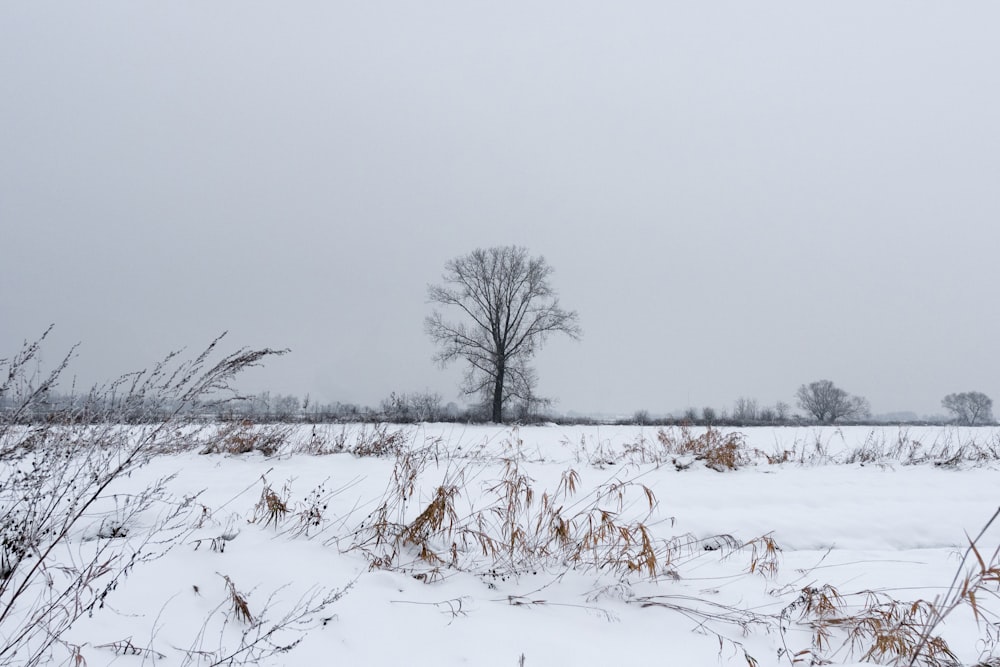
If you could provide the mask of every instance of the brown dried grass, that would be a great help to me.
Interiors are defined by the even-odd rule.
[[[265,480],[261,495],[254,509],[252,522],[257,523],[263,520],[263,526],[273,525],[276,529],[289,513],[288,503],[289,489],[287,485],[282,489],[282,495],[278,494]]]
[[[232,608],[232,612],[237,619],[248,624],[254,624],[254,619],[250,611],[248,603],[244,595],[239,592],[230,577],[226,575],[219,575],[224,578],[228,593],[230,603]]]

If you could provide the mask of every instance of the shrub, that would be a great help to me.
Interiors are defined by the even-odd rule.
[[[356,437],[354,444],[348,450],[356,456],[372,456],[377,457],[396,456],[402,451],[407,441],[407,433],[402,429],[390,430],[389,425],[385,424],[375,424],[370,429],[362,427]]]
[[[226,423],[220,426],[218,433],[211,434],[209,441],[201,451],[202,454],[246,454],[256,451],[266,456],[272,456],[280,452],[288,440],[291,430],[289,426],[281,424],[256,424],[251,420],[245,419],[237,422]]]
[[[682,427],[678,433],[660,428],[657,434],[657,438],[668,455],[691,455],[696,460],[703,461],[706,466],[720,472],[727,470],[734,470],[741,466],[751,463],[752,459],[745,445],[745,436],[738,432],[726,433],[710,427],[701,435],[695,437],[687,427]],[[676,461],[674,465],[683,466],[683,464]]]

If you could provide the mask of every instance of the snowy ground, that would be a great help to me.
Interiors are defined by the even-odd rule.
[[[705,432],[667,429],[674,450],[660,441],[655,427],[472,427],[437,424],[387,428],[410,458],[305,453],[376,440],[371,426],[274,427],[283,441],[278,455],[176,453],[158,457],[113,488],[94,525],[122,513],[121,500],[159,477],[176,474],[167,486],[175,498],[199,494],[176,541],[147,548],[146,553],[167,553],[133,568],[99,610],[77,622],[65,638],[87,665],[212,664],[272,627],[308,596],[344,593],[327,607],[278,630],[272,638],[280,646],[301,638],[293,650],[268,656],[267,665],[601,666],[619,664],[711,665],[861,663],[878,635],[862,636],[876,614],[946,594],[967,545],[1000,506],[997,452],[1000,431],[987,428],[738,428],[741,464],[733,471],[676,448]],[[993,655],[989,639],[999,606],[984,588],[979,597],[980,622],[966,603],[938,630],[962,664],[970,666]],[[451,512],[441,523],[390,544],[386,536],[413,526],[440,488],[452,488]],[[559,542],[549,528],[558,507],[577,543]],[[619,537],[579,545],[604,516]],[[474,537],[478,530],[515,549],[492,554]],[[988,531],[979,544],[986,559],[996,550],[1000,531]],[[242,618],[233,603],[233,590],[244,598],[251,619]],[[816,611],[821,590],[837,605],[833,612]],[[259,502],[268,486],[285,509]],[[120,541],[141,533],[142,525],[125,525]],[[641,551],[639,523],[652,540],[648,552]],[[500,507],[514,501],[522,504],[507,515]],[[382,533],[373,527],[384,504]],[[124,523],[150,524],[143,514]],[[868,626],[844,621],[865,616]]]

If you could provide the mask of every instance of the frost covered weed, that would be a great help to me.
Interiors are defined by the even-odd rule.
[[[847,453],[843,460],[844,464],[864,463],[881,463],[890,462],[913,463],[918,461],[923,448],[920,442],[909,438],[905,431],[900,430],[895,439],[890,441],[883,430],[871,430],[861,446]]]
[[[262,479],[263,487],[260,497],[254,508],[251,523],[259,523],[263,521],[263,526],[273,525],[276,530],[279,524],[284,520],[288,513],[288,498],[291,490],[287,484],[282,488],[280,495],[267,483],[266,479]]]
[[[675,564],[682,558],[700,557],[711,550],[725,556],[737,551],[751,550],[750,571],[771,577],[777,572],[780,549],[769,534],[744,544],[728,536],[705,540],[686,535],[657,538],[651,529],[664,520],[657,517],[658,503],[653,491],[636,477],[621,479],[616,477],[580,497],[581,476],[574,468],[564,470],[555,488],[539,491],[519,455],[502,459],[498,479],[481,482],[487,505],[475,508],[463,494],[468,485],[482,476],[484,469],[476,469],[472,462],[446,469],[441,482],[434,485],[428,501],[416,502],[418,485],[432,461],[428,454],[409,450],[397,458],[390,483],[377,508],[369,514],[340,546],[363,553],[372,569],[391,569],[411,572],[425,581],[430,581],[423,569],[447,567],[488,576],[507,576],[547,569],[569,569],[654,580],[660,577],[677,578]]]
[[[248,419],[221,425],[217,434],[213,435],[201,451],[202,454],[228,454],[239,455],[254,452],[259,452],[265,456],[273,456],[279,453],[288,441],[293,427],[283,424],[257,424]]]
[[[585,462],[589,465],[601,469],[616,465],[624,460],[626,456],[637,454],[633,446],[630,452],[624,455],[620,452],[614,450],[607,441],[597,438],[596,443],[592,446],[588,444],[586,436],[581,435],[579,443],[576,447],[575,452],[577,462]],[[656,462],[645,460],[644,456],[646,452],[641,449],[637,452],[643,463]],[[568,449],[571,443],[564,438],[561,444]]]
[[[678,470],[688,470],[696,460],[709,468],[720,472],[737,469],[769,458],[765,453],[747,447],[745,435],[739,432],[726,432],[709,427],[703,433],[697,434],[689,426],[658,428],[655,440],[650,440],[642,433],[634,440],[625,444],[621,449],[613,449],[609,443],[599,440],[594,447],[590,447],[583,436],[577,449],[577,460],[585,460],[591,465],[601,469],[619,464],[650,465],[659,466],[671,463]]]
[[[338,432],[330,436],[328,432],[330,427],[326,425],[319,425],[313,424],[308,437],[305,441],[295,444],[292,449],[293,453],[315,456],[323,456],[344,452],[347,438],[347,426],[341,426]]]
[[[325,481],[313,489],[306,497],[304,501],[296,507],[295,514],[297,521],[292,533],[297,536],[310,536],[310,532],[315,533],[321,531],[327,520],[327,511],[329,500],[333,494],[326,491],[327,481]]]
[[[845,595],[829,584],[802,587],[797,598],[782,610],[778,623],[785,646],[782,652],[791,664],[827,664],[834,659],[843,657],[882,664],[928,667],[954,667],[960,663],[944,638],[937,633],[946,618],[959,609],[968,610],[982,631],[978,643],[984,654],[993,654],[999,639],[996,629],[996,613],[984,604],[985,599],[1000,600],[1000,547],[987,558],[980,550],[979,543],[1000,514],[998,509],[975,538],[971,538],[951,584],[946,592],[932,600],[899,601],[883,591],[865,591]],[[806,627],[810,632],[810,647],[796,651],[787,647],[787,631],[793,627]],[[992,658],[978,662],[977,667],[988,667],[996,660]]]
[[[957,658],[943,638],[929,634],[936,611],[935,604],[921,600],[905,602],[894,599],[885,593],[866,591],[847,596],[828,584],[818,587],[804,587],[796,599],[782,611],[782,632],[786,629],[785,623],[795,615],[798,625],[808,628],[811,635],[810,647],[789,654],[792,664],[826,664],[838,655],[866,662],[899,665],[919,665],[927,667],[943,667],[957,664]],[[847,598],[860,598],[860,604],[852,605]]]
[[[687,426],[659,428],[653,441],[641,433],[633,440],[616,449],[606,442],[600,441],[591,447],[583,436],[576,450],[576,458],[600,469],[622,464],[663,466],[669,464],[679,471],[690,470],[697,462],[710,469],[720,472],[730,471],[764,462],[771,464],[788,462],[794,452],[788,451],[772,455],[755,448],[748,447],[744,433],[736,431],[725,431],[710,427],[699,433]]]
[[[697,461],[702,461],[706,467],[721,472],[736,469],[754,462],[754,455],[760,455],[760,452],[750,452],[745,443],[745,436],[738,432],[724,432],[710,427],[700,435],[695,436],[688,427],[682,427],[678,430],[658,429],[657,438],[664,455],[669,456],[678,470],[686,469],[690,464],[676,459],[675,457],[691,457]]]
[[[350,453],[356,456],[373,457],[390,457],[398,455],[408,444],[410,438],[406,428],[393,428],[389,423],[379,423],[371,425],[342,425],[331,435],[328,427],[313,425],[308,439],[292,448],[294,453],[321,456],[343,453]]]
[[[398,455],[406,446],[408,438],[405,430],[401,428],[393,429],[387,424],[375,424],[370,429],[364,426],[359,430],[349,451],[356,456],[389,457]]]
[[[567,467],[552,488],[539,486],[514,437],[500,459],[439,460],[436,449],[407,450],[398,456],[381,503],[347,536],[336,542],[344,550],[362,553],[372,568],[404,572],[427,584],[444,579],[449,571],[476,574],[492,589],[526,574],[576,572],[612,577],[626,588],[641,582],[683,582],[683,571],[704,557],[727,560],[740,553],[749,556],[745,572],[773,580],[779,573],[782,551],[771,533],[744,542],[727,535],[699,539],[689,535],[664,537],[656,528],[664,523],[654,492],[642,482],[643,469],[624,464],[616,477],[587,491],[579,470]],[[636,596],[629,592],[623,601],[668,608],[697,621],[700,627],[742,651],[741,639],[722,628],[735,624],[741,633],[756,628],[778,632],[786,646],[780,655],[791,665],[822,664],[841,659],[939,667],[956,664],[952,650],[935,629],[951,608],[967,608],[979,621],[988,615],[981,601],[986,592],[995,595],[1000,584],[1000,551],[985,559],[973,541],[966,561],[973,566],[956,584],[951,599],[898,601],[884,591],[843,594],[829,584],[802,587],[780,613],[758,613],[683,595]],[[732,470],[769,457],[746,446],[742,437],[710,429],[697,435],[677,430],[654,442],[640,439],[626,455],[654,466],[670,457],[688,457],[715,469]],[[901,439],[886,443],[867,441],[866,452],[906,453],[920,449]],[[794,631],[808,631],[808,644],[791,647]],[[530,596],[513,596],[511,604],[542,604]],[[772,457],[780,462],[793,461],[791,452]],[[757,663],[747,652],[748,665]]]
[[[746,435],[738,431],[726,431],[710,427],[703,430],[686,426],[658,428],[654,440],[640,432],[634,439],[615,448],[609,441],[598,438],[589,441],[584,435],[575,446],[564,438],[562,446],[573,449],[577,460],[601,469],[624,464],[661,466],[671,464],[679,471],[692,469],[697,462],[720,473],[758,464],[777,465],[793,462],[803,466],[867,464],[888,466],[894,464],[908,465],[931,464],[940,467],[976,466],[1000,461],[1000,434],[992,433],[987,437],[966,436],[959,430],[945,429],[930,444],[910,436],[909,430],[901,427],[895,435],[881,428],[871,429],[860,446],[849,447],[843,429],[817,430],[787,446],[769,452],[748,445]]]
[[[939,467],[979,466],[1000,461],[1000,436],[992,434],[986,438],[977,438],[974,434],[965,440],[960,429],[943,429],[930,443],[911,437],[909,429],[901,427],[893,437],[883,429],[871,429],[860,446],[848,449],[839,454],[831,454],[828,440],[824,441],[822,433],[816,432],[811,440],[803,440],[795,443],[790,453],[792,459],[803,465],[848,465],[852,464],[889,466],[893,464],[908,465],[932,464]],[[843,433],[838,428],[833,434],[846,443]]]
[[[995,438],[990,441],[979,441],[974,439],[953,444],[947,440],[941,444],[936,443],[922,456],[906,463],[917,463],[930,462],[939,467],[957,467],[964,464],[973,466],[977,466],[1000,461],[1000,442]]]
[[[342,490],[327,491],[329,480],[325,480],[312,489],[301,502],[292,502],[292,491],[291,480],[286,481],[278,492],[262,477],[263,488],[257,502],[254,506],[248,521],[265,527],[272,526],[276,529],[285,524],[287,519],[292,518],[291,525],[282,530],[281,534],[297,537],[302,536],[309,538],[321,532],[328,523],[327,512],[331,498]]]
[[[277,595],[281,589],[276,590],[256,606],[257,614],[252,614],[248,595],[239,591],[228,575],[218,574],[224,579],[226,597],[207,615],[201,628],[187,649],[178,648],[183,654],[180,667],[228,665],[256,665],[293,650],[309,631],[326,624],[330,617],[323,618],[322,614],[353,587],[353,582],[342,588],[334,590],[315,588],[309,590],[291,606],[280,605]],[[233,626],[239,626],[238,631],[232,632]],[[218,637],[210,638],[212,633],[217,633]],[[286,607],[282,613],[279,607]]]
[[[759,574],[766,578],[773,578],[778,572],[780,561],[780,548],[771,535],[769,534],[752,539],[741,547],[751,549],[750,563],[748,570],[751,574]]]
[[[243,594],[238,591],[235,585],[228,575],[221,575],[225,582],[231,608],[231,614],[239,621],[249,624],[254,623],[254,618],[250,611],[246,598]]]
[[[448,505],[457,495],[457,490],[464,477],[463,469],[449,470],[429,506],[416,517],[412,524],[407,522],[408,510],[417,488],[418,479],[432,461],[430,450],[426,448],[420,450],[406,449],[397,455],[389,483],[378,505],[348,536],[349,543],[346,548],[361,551],[369,561],[370,568],[399,568],[401,555],[407,545],[414,545],[419,549],[418,558],[426,562],[443,561],[427,541],[443,527],[443,517],[454,517],[454,508]],[[328,543],[341,543],[341,537],[334,537]]]
[[[453,502],[459,491],[455,484],[443,484],[436,488],[433,498],[419,515],[410,523],[404,527],[402,545],[419,547],[418,559],[433,565],[441,564],[445,562],[430,546],[432,536],[451,533],[458,518]],[[457,547],[453,550],[453,561],[457,559]]]
[[[217,340],[198,356],[185,362],[173,354],[149,369],[128,375],[55,408],[47,400],[72,357],[72,352],[47,375],[40,375],[35,367],[46,332],[39,340],[25,345],[14,357],[0,360],[0,398],[7,409],[0,411],[0,574],[0,664],[35,665],[52,661],[57,648],[82,660],[79,649],[65,642],[64,635],[82,615],[98,612],[122,580],[138,565],[166,554],[188,529],[195,498],[171,499],[164,493],[168,479],[159,479],[127,497],[112,493],[112,484],[135,471],[160,452],[181,450],[197,438],[198,427],[184,418],[213,394],[227,391],[229,383],[237,373],[280,351],[268,350],[241,350],[210,363]],[[143,417],[151,412],[168,417],[153,422]],[[62,556],[68,549],[75,555],[68,560]]]
[[[930,603],[928,613],[924,623],[920,628],[919,641],[909,665],[917,664],[916,658],[939,651],[941,640],[932,634],[956,609],[969,607],[978,626],[986,630],[985,644],[992,649],[1000,642],[996,621],[996,613],[987,609],[984,603],[988,598],[997,601],[1000,597],[1000,547],[996,548],[988,558],[984,558],[980,545],[983,538],[1000,516],[999,508],[986,523],[975,538],[968,538],[969,543],[962,557],[953,579],[947,591]]]
[[[667,571],[680,547],[678,540],[656,540],[651,529],[657,502],[652,490],[635,479],[614,479],[577,498],[581,483],[580,473],[571,468],[564,471],[555,489],[538,492],[520,456],[502,459],[499,478],[483,483],[487,505],[474,508],[462,492],[484,472],[468,462],[461,467],[448,467],[426,502],[415,503],[417,484],[431,459],[409,450],[398,458],[389,486],[377,508],[366,516],[341,547],[362,552],[372,567],[415,572],[424,568],[448,567],[484,575],[501,573],[505,576],[549,568],[570,568],[581,571],[601,571],[654,579]],[[639,504],[643,508],[633,519],[626,518]]]

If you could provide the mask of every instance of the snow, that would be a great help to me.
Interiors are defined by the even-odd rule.
[[[475,546],[461,547],[452,560],[448,536],[429,540],[446,561],[435,567],[418,559],[413,546],[388,568],[375,567],[358,544],[365,538],[365,522],[391,494],[397,458],[296,452],[311,442],[356,441],[366,427],[360,426],[295,426],[278,456],[176,453],[156,457],[108,491],[121,497],[170,474],[169,491],[176,499],[198,494],[183,533],[160,557],[138,564],[108,597],[105,607],[78,621],[65,637],[89,666],[212,664],[207,655],[233,649],[251,626],[234,615],[227,576],[256,619],[276,620],[311,595],[343,593],[325,609],[276,635],[282,643],[302,639],[293,649],[266,657],[265,665],[465,665],[528,666],[627,664],[636,661],[678,665],[748,665],[748,655],[760,665],[808,664],[811,654],[845,665],[861,663],[862,655],[836,632],[829,647],[810,653],[813,635],[793,604],[805,587],[833,586],[856,611],[869,590],[905,602],[945,595],[968,544],[998,508],[998,463],[971,456],[1000,443],[1000,430],[929,427],[772,428],[722,429],[743,434],[753,461],[735,470],[716,471],[692,456],[659,451],[656,427],[521,427],[425,424],[402,427],[407,451],[422,451],[423,464],[404,512],[408,524],[428,505],[439,485],[458,482],[455,510],[461,522],[490,506],[509,462],[528,477],[535,496],[525,516],[537,518],[543,492],[553,495],[568,468],[579,474],[579,488],[560,502],[581,510],[590,504],[612,510],[611,496],[594,496],[602,485],[628,481],[618,519],[645,524],[658,544],[674,539],[673,560],[658,562],[656,576],[536,557],[516,566],[497,566]],[[964,665],[990,656],[985,632],[966,605],[938,629]],[[780,549],[773,577],[749,572],[756,538],[771,537]],[[258,504],[266,484],[288,502],[288,514],[269,524]],[[319,525],[300,525],[298,515],[318,499]],[[987,556],[996,550],[999,533],[991,530],[979,544]],[[765,460],[786,450],[792,452],[781,464]],[[657,502],[651,510],[641,484],[650,489]],[[983,592],[979,603],[987,611],[994,600]],[[723,620],[724,616],[746,619],[746,627]],[[964,446],[965,460],[948,458]]]

